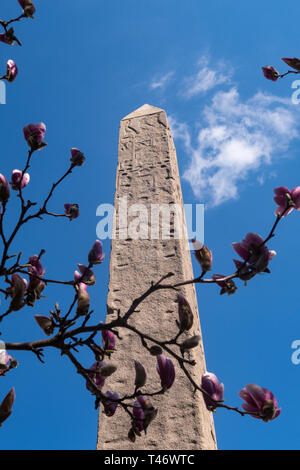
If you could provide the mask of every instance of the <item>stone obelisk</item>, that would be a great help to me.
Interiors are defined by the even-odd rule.
[[[111,250],[107,321],[111,321],[117,314],[111,309],[120,309],[121,313],[125,313],[132,301],[148,289],[152,281],[157,281],[164,275],[170,272],[175,273],[170,282],[179,282],[194,278],[190,253],[186,247],[187,238],[185,222],[183,218],[183,238],[177,240],[174,235],[167,239],[151,239],[149,219],[149,239],[140,239],[124,238],[124,221],[119,216],[119,202],[125,198],[129,207],[135,204],[141,204],[151,212],[151,204],[178,204],[183,207],[182,195],[176,153],[166,113],[161,109],[146,104],[124,118],[120,124],[118,160],[115,201],[116,215],[116,238],[112,240]],[[167,450],[216,449],[216,440],[212,413],[207,411],[201,392],[194,395],[193,388],[179,367],[176,365],[176,379],[171,389],[163,395],[151,398],[152,403],[158,410],[157,416],[148,428],[146,436],[138,437],[135,443],[130,442],[127,436],[131,425],[129,415],[119,408],[113,417],[107,417],[100,411],[97,449],[102,450]],[[131,394],[134,390],[134,381],[135,375],[134,360],[141,362],[145,368],[148,376],[146,387],[149,392],[160,390],[160,382],[156,369],[156,359],[142,346],[139,338],[129,331],[121,329],[122,340],[118,341],[112,361],[118,365],[117,371],[107,380],[103,391],[109,390],[121,394]],[[178,306],[176,302],[176,293],[172,290],[162,290],[153,294],[144,301],[129,322],[143,332],[162,341],[173,338],[177,332]],[[197,302],[194,285],[189,285],[182,288],[182,293],[190,304],[194,314],[194,324],[191,330],[182,337],[201,334]],[[197,365],[189,368],[194,379],[199,385],[206,368],[202,340],[198,347],[190,351],[188,358],[196,360]]]

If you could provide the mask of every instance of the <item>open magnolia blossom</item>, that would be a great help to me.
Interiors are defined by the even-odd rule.
[[[254,233],[248,233],[241,243],[234,242],[232,245],[237,254],[245,261],[243,262],[234,259],[234,262],[240,274],[240,278],[245,280],[249,279],[258,273],[263,272],[270,272],[268,268],[269,261],[273,259],[276,255],[276,252],[267,248],[262,237]]]
[[[248,384],[239,392],[239,396],[246,402],[242,404],[243,409],[252,416],[257,419],[261,419],[266,422],[274,419],[279,416],[281,412],[281,408],[278,408],[278,404],[276,399],[271,391],[265,388],[259,386],[255,384]]]

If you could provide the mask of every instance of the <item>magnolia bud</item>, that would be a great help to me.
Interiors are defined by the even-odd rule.
[[[89,295],[85,289],[84,288],[80,288],[78,291],[78,300],[76,314],[79,316],[83,316],[88,314],[90,303],[90,299]]]
[[[150,424],[155,418],[157,416],[158,410],[153,408],[151,405],[151,408],[144,411],[145,416],[144,421],[144,431],[146,432],[147,429]]]
[[[0,406],[0,425],[10,416],[12,408],[15,398],[15,391],[13,387],[2,402]]]
[[[12,276],[10,283],[11,283],[12,297],[10,308],[13,311],[17,311],[24,307],[24,295],[26,291],[27,286],[27,282],[20,275],[16,273],[15,272]]]
[[[32,123],[27,126],[25,126],[23,130],[25,139],[31,149],[31,151],[40,150],[47,145],[43,140],[45,136],[46,131],[46,127],[44,123],[40,123],[36,124],[32,124]]]
[[[185,299],[183,295],[179,294],[178,295],[177,300],[178,304],[179,326],[181,331],[185,331],[190,330],[193,325],[193,314],[190,306],[186,299]]]
[[[136,436],[135,432],[133,428],[131,428],[128,433],[128,439],[132,442],[134,443],[136,440]]]
[[[154,345],[152,346],[151,346],[149,350],[150,354],[154,356],[158,356],[162,354],[163,353],[163,349],[159,346],[158,345]]]
[[[273,81],[276,81],[279,77],[280,76],[278,71],[272,66],[267,65],[267,66],[262,67],[262,70],[265,77],[266,78]]]
[[[79,217],[79,205],[77,204],[73,204],[65,203],[64,206],[65,210],[65,214],[70,220],[71,221],[74,219]]]
[[[175,378],[175,369],[172,361],[163,354],[162,354],[158,356],[157,357],[157,371],[160,377],[161,381],[161,385],[164,390],[170,389],[174,382]]]
[[[102,377],[108,377],[112,375],[117,369],[117,366],[113,365],[104,365],[99,371],[99,375]]]
[[[84,154],[78,149],[76,148],[72,148],[71,151],[71,156],[72,154],[70,161],[71,161],[73,165],[80,166],[82,166],[85,160]]]
[[[298,71],[300,71],[300,60],[297,58],[282,58],[283,61],[289,66],[293,68]]]
[[[192,241],[194,248],[194,252],[195,256],[201,267],[204,274],[205,273],[211,270],[213,258],[212,253],[205,245],[203,245],[198,241],[194,239]]]
[[[100,240],[96,240],[93,246],[88,255],[88,260],[91,265],[96,264],[101,264],[105,256],[102,252],[102,244]]]
[[[7,72],[5,76],[5,79],[9,82],[13,82],[15,79],[18,73],[18,68],[14,61],[10,59],[10,60],[7,61]]]
[[[8,182],[4,175],[0,174],[0,202],[4,203],[7,202],[10,196],[10,187]]]
[[[33,18],[33,14],[34,14],[36,10],[34,5],[32,1],[30,0],[19,0],[19,2],[24,11],[24,15],[27,17]]]
[[[189,350],[194,348],[197,347],[199,343],[201,338],[197,335],[198,336],[194,336],[183,341],[184,342],[180,345],[180,349],[183,351],[184,350]]]
[[[147,377],[145,370],[141,363],[137,361],[135,361],[135,372],[136,370],[135,385],[136,389],[142,388],[146,383]]]
[[[55,327],[53,323],[53,320],[48,317],[43,316],[39,315],[35,315],[34,317],[36,321],[40,327],[44,332],[47,336],[49,336],[53,334]]]

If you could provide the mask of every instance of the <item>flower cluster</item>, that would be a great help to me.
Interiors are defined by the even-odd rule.
[[[281,409],[278,408],[278,404],[276,399],[271,391],[255,384],[248,384],[239,392],[239,396],[246,402],[241,404],[246,414],[248,414],[253,417],[267,422],[274,419],[279,416]],[[222,406],[224,393],[224,386],[222,382],[221,384],[215,374],[207,372],[202,377],[202,381],[201,385],[203,392],[204,390],[203,396],[206,406],[209,411],[215,411],[218,406]]]
[[[91,316],[89,288],[97,282],[92,267],[102,263],[105,257],[101,241],[97,239],[88,253],[86,264],[78,264],[78,269],[74,273],[74,280],[60,283],[68,284],[75,291],[73,303],[68,313],[60,318],[60,310],[57,303],[54,312],[50,310],[50,316],[34,315],[37,324],[47,336],[52,336],[58,330],[56,337],[45,339],[44,344],[56,339],[53,345],[61,349],[62,354],[68,355],[86,381],[86,387],[96,398],[96,405],[102,404],[104,415],[111,417],[123,406],[131,417],[131,422],[128,437],[133,443],[147,429],[156,416],[158,411],[151,402],[152,396],[167,393],[172,387],[176,378],[174,362],[163,353],[168,352],[176,359],[184,372],[186,364],[194,365],[192,360],[186,359],[191,349],[198,347],[201,339],[199,335],[190,335],[194,325],[194,312],[189,302],[178,289],[185,282],[172,287],[177,292],[178,316],[176,322],[179,331],[175,338],[165,342],[154,340],[140,333],[143,345],[156,360],[157,380],[161,387],[158,392],[147,392],[145,388],[147,384],[147,373],[143,363],[134,359],[135,378],[134,383],[134,393],[129,396],[130,404],[124,404],[128,396],[122,398],[116,391],[102,391],[109,381],[109,377],[117,372],[119,365],[112,364],[111,360],[117,348],[118,329],[102,322],[94,327],[84,328]],[[253,232],[247,233],[243,241],[231,244],[242,260],[233,260],[237,271],[232,275],[213,274],[211,279],[203,279],[207,272],[212,271],[213,253],[208,247],[196,240],[192,240],[194,248],[194,255],[202,270],[201,275],[194,282],[208,282],[216,284],[221,288],[220,294],[233,295],[237,289],[233,279],[238,278],[246,282],[259,273],[270,273],[269,264],[277,253],[269,249],[266,244],[273,235],[273,229],[266,239]],[[281,412],[276,399],[271,391],[255,384],[247,384],[239,393],[242,402],[242,411],[224,404],[224,384],[220,382],[215,374],[207,372],[201,378],[201,387],[195,386],[195,390],[201,390],[207,410],[214,412],[219,407],[224,407],[266,422],[276,419]],[[2,291],[10,301],[7,314],[18,311],[26,305],[33,307],[36,301],[40,299],[47,283],[56,282],[44,278],[45,272],[41,259],[42,254],[30,256],[28,262],[22,266],[17,262],[8,269],[2,264],[1,269],[8,287]],[[22,204],[22,211],[19,224],[22,224],[24,216],[31,203],[25,204],[22,192],[29,184],[31,176],[27,172],[32,154],[45,148],[46,125],[42,122],[35,124],[31,123],[23,128],[24,136],[29,148],[29,155],[25,170],[13,169],[10,181],[0,173],[0,207],[1,235],[7,255],[11,243],[6,241],[2,229],[2,224],[7,204],[13,191],[17,191]],[[285,185],[274,189],[276,208],[275,213],[277,217],[274,228],[281,218],[285,217],[294,210],[300,210],[300,187],[289,190]],[[13,21],[18,21],[22,18],[33,18],[36,10],[33,0],[18,0],[24,14],[7,23],[0,21],[4,31],[0,36],[0,42],[10,45],[20,43],[12,27],[6,27]],[[284,62],[293,69],[281,75],[274,67],[269,65],[262,67],[263,74],[268,79],[275,82],[289,73],[300,73],[300,58],[282,58]],[[64,214],[49,213],[46,208],[47,200],[35,217],[40,217],[45,214],[67,218],[71,221],[80,217],[79,204],[72,202],[64,203]],[[73,351],[77,352],[76,347],[88,345],[96,360],[88,370],[83,367],[71,356]],[[12,388],[0,405],[0,426],[10,416],[15,398],[15,392]],[[72,146],[69,171],[53,186],[49,198],[58,183],[76,167],[84,165],[85,155],[77,148]],[[17,365],[16,361],[4,349],[0,353],[0,376],[4,376],[9,370]],[[13,83],[18,75],[18,67],[13,60],[9,59],[6,64],[6,74],[1,78]],[[82,322],[80,327],[71,333],[65,334],[77,322]],[[77,338],[77,332],[91,333],[87,339]],[[96,335],[100,330],[102,337],[101,345],[96,344]],[[120,322],[117,326],[126,326],[124,318],[118,311]],[[39,357],[40,352],[30,344],[26,346]],[[71,318],[71,310],[76,305],[76,313]],[[178,349],[180,356],[173,352],[173,347]],[[4,261],[15,256],[8,255]],[[23,272],[29,280],[22,277]],[[172,349],[167,348],[171,344]]]
[[[284,74],[280,74],[274,67],[269,65],[262,67],[262,71],[266,79],[270,80],[274,82],[290,73],[300,73],[300,59],[293,57],[295,58],[286,58],[282,58],[283,63],[284,62],[290,67],[295,70],[290,70]]]

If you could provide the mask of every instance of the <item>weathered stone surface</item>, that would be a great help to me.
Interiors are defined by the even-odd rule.
[[[167,118],[164,110],[145,105],[124,118],[120,124],[119,147],[119,159],[117,173],[115,205],[118,213],[118,204],[121,197],[128,196],[128,205],[141,203],[150,208],[150,204],[183,204],[176,153]],[[216,440],[212,414],[207,411],[201,393],[193,394],[193,389],[181,370],[176,365],[176,379],[172,388],[163,395],[152,399],[153,405],[159,409],[157,417],[151,424],[146,435],[136,439],[136,443],[132,443],[126,438],[130,427],[130,417],[119,408],[113,417],[108,418],[100,411],[97,449],[123,450],[128,449],[163,450],[216,449]],[[185,239],[133,240],[128,238],[112,240],[108,301],[108,306],[125,312],[134,298],[138,297],[155,281],[168,272],[174,272],[173,282],[178,282],[194,278],[190,255],[186,248],[186,230],[184,222],[183,227]],[[105,390],[117,391],[121,394],[134,392],[134,359],[140,361],[145,367],[148,377],[146,388],[151,392],[159,389],[160,383],[156,368],[156,359],[143,348],[139,339],[130,332],[122,330],[122,341],[117,341],[117,350],[113,356],[113,362],[120,364],[117,372],[107,380]],[[178,317],[175,292],[166,290],[156,293],[148,298],[130,320],[131,324],[149,335],[163,340],[173,338],[178,331],[175,321]],[[183,338],[201,334],[196,295],[194,285],[183,287],[182,292],[189,302],[194,313],[194,326]],[[199,346],[189,352],[189,358],[196,360],[197,366],[190,368],[192,377],[199,383],[206,368],[202,340]],[[110,321],[117,315],[109,310],[106,321]],[[117,221],[116,230],[117,235],[123,228]],[[146,229],[150,222],[145,221]]]

